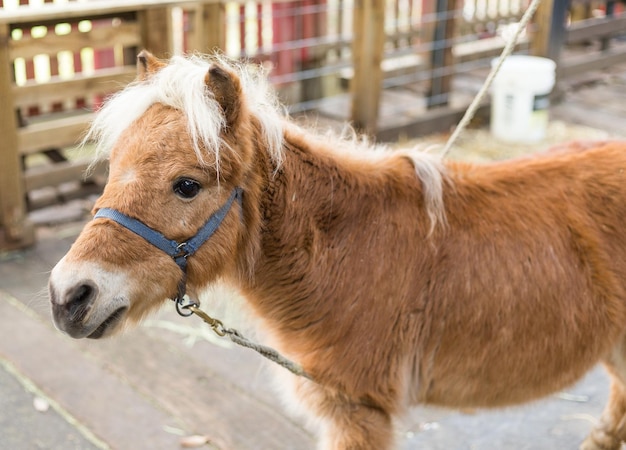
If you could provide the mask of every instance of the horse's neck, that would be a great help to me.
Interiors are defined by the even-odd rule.
[[[263,218],[263,248],[265,252],[281,252],[281,255],[309,247],[312,243],[307,241],[315,235],[326,232],[354,213],[357,193],[353,186],[358,183],[357,175],[351,172],[331,153],[319,150],[287,135],[284,159],[279,169],[269,175],[267,181],[268,191],[261,201],[261,211]],[[329,235],[321,236],[316,238],[329,238]]]
[[[420,184],[410,161],[402,156],[383,156],[373,159],[338,156],[324,144],[312,144],[297,135],[293,138],[286,134],[284,160],[277,171],[264,156],[264,185],[259,189],[258,205],[259,227],[254,240],[255,256],[247,260],[250,277],[240,279],[242,291],[258,314],[271,322],[288,337],[289,331],[307,329],[309,334],[324,335],[323,324],[325,319],[342,320],[336,312],[352,305],[359,294],[346,281],[360,275],[359,289],[367,289],[363,273],[357,273],[366,261],[391,257],[380,252],[396,252],[408,233],[428,233],[429,225],[426,218],[420,226],[418,208],[422,205]]]
[[[325,268],[312,267],[320,250],[333,245],[337,228],[353,221],[350,217],[358,212],[358,202],[353,185],[359,182],[344,164],[339,164],[328,151],[319,152],[287,134],[283,162],[277,170],[265,155],[261,160],[264,183],[258,205],[261,220],[257,238],[255,257],[248,263],[253,265],[250,277],[244,281],[244,291],[254,300],[262,315],[273,315],[271,309],[281,309],[280,302],[287,301],[294,305],[300,300],[309,299],[314,295],[315,283],[311,283],[311,273]]]

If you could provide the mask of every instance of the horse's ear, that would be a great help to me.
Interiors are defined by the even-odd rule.
[[[153,55],[151,53],[144,49],[137,56],[137,78],[140,80],[144,80],[146,79],[166,65],[166,63],[160,60]]]
[[[218,64],[212,64],[205,77],[205,82],[207,87],[221,107],[225,116],[227,125],[232,128],[237,122],[241,109],[241,84],[237,75],[230,70]]]

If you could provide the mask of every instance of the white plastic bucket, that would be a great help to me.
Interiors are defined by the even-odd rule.
[[[512,55],[505,60],[493,83],[492,94],[491,121],[491,132],[497,138],[504,141],[525,143],[541,141],[545,136],[548,122],[549,95],[555,83],[555,72],[556,64],[550,59],[532,56]],[[495,66],[498,60],[494,59],[491,64]]]

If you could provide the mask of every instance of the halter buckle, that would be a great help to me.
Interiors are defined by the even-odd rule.
[[[186,259],[190,254],[190,252],[185,247],[189,244],[186,242],[181,242],[176,248],[176,254],[172,257],[175,259],[181,258],[181,257]]]

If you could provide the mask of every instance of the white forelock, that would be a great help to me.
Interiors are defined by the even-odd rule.
[[[159,103],[169,106],[184,112],[187,118],[190,136],[199,159],[203,160],[202,146],[209,151],[215,151],[216,164],[219,164],[219,150],[223,143],[221,135],[226,122],[218,102],[206,93],[205,77],[212,64],[219,64],[235,72],[241,80],[242,93],[250,111],[260,122],[269,154],[278,165],[282,161],[283,117],[274,94],[269,87],[265,74],[259,68],[253,69],[219,56],[203,57],[195,56],[174,56],[166,66],[145,81],[135,81],[109,99],[97,114],[83,142],[94,141],[96,145],[96,154],[99,159],[106,158],[124,130],[134,121],[143,115],[152,104]]]

